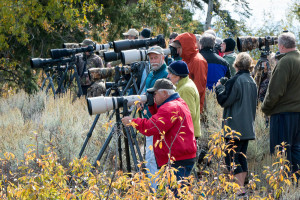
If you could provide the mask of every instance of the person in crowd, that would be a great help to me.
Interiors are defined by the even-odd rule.
[[[197,48],[200,52],[200,41],[201,35],[199,34],[195,34],[196,38]]]
[[[215,43],[215,38],[213,35],[205,33],[206,34],[203,34],[200,40],[200,44],[201,48],[200,52],[207,62],[208,66],[207,78],[207,82],[206,87],[210,90],[212,90],[214,85],[218,82],[219,79],[223,77],[227,77],[228,79],[231,77],[229,67],[229,65],[226,60],[225,60],[221,57],[215,53],[214,54],[213,50]]]
[[[203,32],[205,33],[202,34],[208,34],[212,35],[215,39],[215,43],[214,45],[213,52],[222,57],[223,57],[223,53],[221,51],[221,44],[223,40],[221,38],[217,37],[216,33],[213,29],[209,29]]]
[[[196,86],[192,80],[188,77],[189,72],[187,64],[183,61],[175,61],[169,66],[168,67],[168,74],[167,78],[176,86],[176,92],[178,92],[180,96],[186,103],[187,104],[191,114],[193,122],[194,128],[194,134],[196,138],[196,139],[200,137],[201,133],[200,126],[200,99],[198,91]]]
[[[250,74],[252,59],[248,53],[244,52],[237,55],[234,65],[237,73],[225,83],[221,80],[218,81],[215,90],[218,103],[224,108],[223,115],[223,125],[229,126],[233,131],[233,135],[229,135],[225,132],[225,139],[227,144],[229,144],[229,149],[226,150],[226,155],[225,160],[228,170],[233,172],[238,184],[241,188],[241,195],[245,194],[244,184],[248,169],[246,156],[249,140],[255,140],[255,134],[254,125],[256,110],[257,88],[254,80]],[[235,164],[236,168],[232,170],[232,161]],[[230,149],[234,149],[236,151],[227,151]],[[241,135],[237,134],[238,131]]]
[[[144,39],[152,37],[151,36],[151,30],[147,28],[145,28],[140,32],[140,36],[139,39]]]
[[[142,72],[142,74],[139,73],[138,81],[137,83],[139,86],[139,88],[143,87],[142,92],[142,94],[146,92],[146,88],[144,82],[146,79],[146,78],[150,71],[150,65],[149,61],[141,61],[140,64],[140,68],[143,70],[138,70]],[[145,39],[150,38],[151,34],[151,30],[147,28],[144,28],[140,33],[140,39]],[[146,48],[139,48],[142,50],[146,50]],[[143,86],[144,83],[144,88]]]
[[[139,33],[136,29],[130,29],[126,32],[122,34],[124,35],[125,39],[134,40],[134,39],[138,39]]]
[[[277,59],[276,60],[276,55],[275,53],[271,53],[271,54],[267,56],[268,65],[267,62],[262,62],[261,65],[256,65],[253,71],[253,75],[252,75],[254,78],[258,87],[258,99],[260,103],[262,103],[265,97],[268,86],[272,73],[273,70],[276,65]]]
[[[176,32],[172,32],[169,37],[169,44],[171,44],[179,34]]]
[[[236,72],[234,66],[233,68],[233,64],[234,62],[236,57],[236,53],[234,51],[236,44],[236,42],[231,38],[228,38],[224,39],[221,45],[221,51],[224,55],[223,58],[228,62],[231,76],[234,76]]]
[[[94,83],[91,82],[88,75],[88,69],[93,68],[102,68],[103,64],[102,60],[99,56],[92,52],[84,52],[79,58],[77,64],[78,73],[80,78],[81,87],[84,95],[88,97],[92,97],[97,96],[104,95],[106,90],[105,85],[102,81],[97,81]],[[86,47],[92,45],[94,45],[94,42],[90,39],[85,39],[81,44],[82,47]]]
[[[196,41],[196,37],[194,34],[186,32],[177,36],[174,41],[171,45],[177,49],[177,52],[182,59],[187,63],[189,71],[189,76],[194,82],[197,87],[200,98],[200,111],[202,114],[204,106],[205,96],[207,77],[208,68],[206,60],[203,57],[199,52],[197,48]]]
[[[196,153],[197,149],[192,118],[188,106],[175,90],[176,89],[170,80],[165,78],[157,80],[152,88],[147,89],[148,93],[153,94],[152,98],[147,95],[147,99],[150,111],[152,115],[151,118],[147,119],[138,118],[134,119],[129,116],[123,118],[122,123],[127,126],[134,125],[137,130],[144,135],[149,136],[153,136],[153,148],[157,163],[159,168],[166,164],[168,164],[179,170],[176,172],[177,180],[179,180],[190,175],[192,169],[195,162]],[[170,158],[174,162],[169,162]]]
[[[148,55],[151,69],[146,79],[146,83],[145,88],[146,90],[152,88],[157,79],[166,78],[168,74],[167,69],[167,67],[164,61],[164,57],[163,50],[160,46],[154,46],[149,48],[147,53]],[[153,146],[153,136],[151,135],[146,135],[146,158],[145,160],[147,161],[146,166],[150,171],[149,172],[150,174],[154,174],[158,171],[156,161],[154,154],[155,153],[151,150],[150,146]],[[147,113],[144,117],[148,120],[152,115],[152,114],[146,106]],[[152,182],[152,187],[156,189],[156,183]]]
[[[270,151],[273,155],[275,147],[283,142],[286,142],[287,146],[285,146],[288,160],[289,160],[292,167],[290,171],[295,172],[299,170],[300,160],[300,83],[300,53],[296,46],[296,39],[294,34],[290,32],[282,33],[278,38],[278,46],[280,54],[278,57],[278,62],[273,71],[269,84],[265,98],[262,105],[262,110],[266,115],[270,116]],[[299,179],[299,174],[297,174],[297,178]]]

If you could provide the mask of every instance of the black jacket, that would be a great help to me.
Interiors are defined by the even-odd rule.
[[[242,140],[248,140],[255,139],[254,123],[255,119],[256,110],[257,88],[255,82],[251,76],[248,70],[242,70],[237,72],[235,76],[228,80],[225,85],[220,85],[216,87],[217,102],[223,107],[224,107],[223,118],[225,120],[223,123],[231,128],[231,129],[241,133],[242,135],[238,137]],[[228,136],[225,138],[229,138]]]

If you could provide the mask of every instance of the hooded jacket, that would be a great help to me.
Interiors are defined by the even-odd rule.
[[[189,76],[194,82],[198,90],[200,97],[200,112],[202,113],[204,104],[206,87],[207,79],[208,66],[206,61],[202,55],[199,52],[197,48],[196,42],[196,38],[194,34],[185,32],[187,33],[185,33],[181,34],[174,39],[178,41],[179,41],[181,45],[182,49],[182,54],[181,56],[183,61],[187,63],[189,71]]]

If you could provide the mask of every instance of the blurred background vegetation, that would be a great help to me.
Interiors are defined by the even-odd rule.
[[[146,27],[151,28],[154,37],[158,34],[164,34],[167,38],[170,33],[174,31],[181,33],[185,32],[189,32],[201,34],[205,29],[213,27],[220,38],[233,37],[241,35],[263,36],[270,35],[276,35],[280,33],[285,29],[292,29],[295,20],[300,21],[299,1],[294,0],[291,2],[286,23],[274,24],[271,18],[277,13],[266,13],[265,19],[261,19],[265,22],[262,27],[252,30],[246,26],[245,21],[253,12],[249,7],[249,0],[225,0],[225,2],[230,3],[240,17],[239,21],[233,18],[231,13],[222,7],[222,1],[202,0],[165,0],[161,1],[155,0],[112,0],[108,1],[100,0],[91,0],[87,1],[79,0],[33,0],[29,1],[23,0],[0,1],[0,96],[4,96],[22,89],[28,93],[32,93],[37,90],[40,83],[38,72],[30,70],[29,58],[38,57],[46,58],[50,57],[49,50],[55,48],[62,48],[62,44],[66,42],[81,42],[84,38],[88,37],[96,41],[101,44],[122,38],[122,33],[126,31],[130,28],[135,28],[140,31]],[[207,13],[207,15],[201,19],[193,20],[194,12]],[[255,59],[259,59],[259,53],[253,50],[253,55]],[[300,38],[300,33],[294,33]],[[212,18],[216,20],[211,21]]]

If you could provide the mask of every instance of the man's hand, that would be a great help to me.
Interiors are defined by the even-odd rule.
[[[112,68],[111,62],[108,62],[106,66],[108,68]]]
[[[125,126],[129,126],[130,123],[133,118],[131,116],[127,116],[122,118],[122,122]]]
[[[148,91],[146,94],[147,98],[147,102],[149,106],[153,106],[154,104],[154,93],[152,92],[149,93]]]

